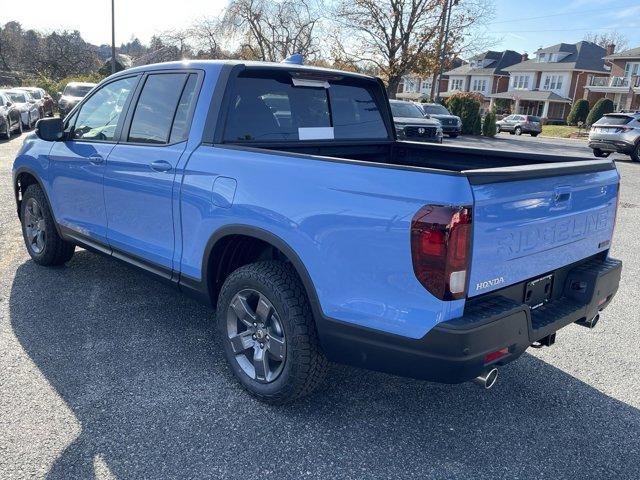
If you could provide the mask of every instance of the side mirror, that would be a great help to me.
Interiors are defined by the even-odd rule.
[[[10,101],[7,101],[5,105],[8,107],[12,106],[14,104]]]
[[[58,141],[62,139],[64,135],[64,123],[62,119],[57,117],[52,118],[44,118],[37,121],[35,132],[38,138],[47,141]]]

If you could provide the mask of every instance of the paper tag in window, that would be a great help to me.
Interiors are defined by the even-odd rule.
[[[299,140],[315,140],[334,139],[334,127],[308,127],[302,128],[298,128]]]

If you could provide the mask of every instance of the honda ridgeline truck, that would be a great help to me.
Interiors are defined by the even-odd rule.
[[[619,174],[609,159],[578,160],[554,156],[398,141],[383,82],[370,76],[304,66],[294,59],[280,64],[224,61],[195,61],[144,66],[119,72],[100,83],[64,119],[40,119],[36,134],[27,138],[14,163],[13,176],[18,213],[28,254],[39,265],[60,265],[70,261],[77,246],[114,257],[146,271],[217,309],[215,317],[225,356],[235,377],[247,390],[268,403],[286,403],[310,393],[324,376],[328,360],[447,384],[475,380],[489,388],[496,379],[497,368],[517,359],[530,346],[553,345],[557,331],[571,323],[593,327],[618,288],[622,263],[609,257],[619,191]]]

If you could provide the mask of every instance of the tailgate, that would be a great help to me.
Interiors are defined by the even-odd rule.
[[[619,176],[615,168],[589,172],[585,168],[576,173],[518,179],[511,181],[503,177],[492,183],[491,178],[486,176],[479,182],[470,181],[474,195],[472,252],[468,291],[468,296],[472,297],[516,283],[537,277],[600,252],[609,248],[614,226],[619,184]]]

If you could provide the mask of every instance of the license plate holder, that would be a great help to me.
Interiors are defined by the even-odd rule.
[[[524,298],[524,302],[533,310],[547,303],[551,298],[553,286],[553,273],[533,280],[527,283],[525,287]]]

